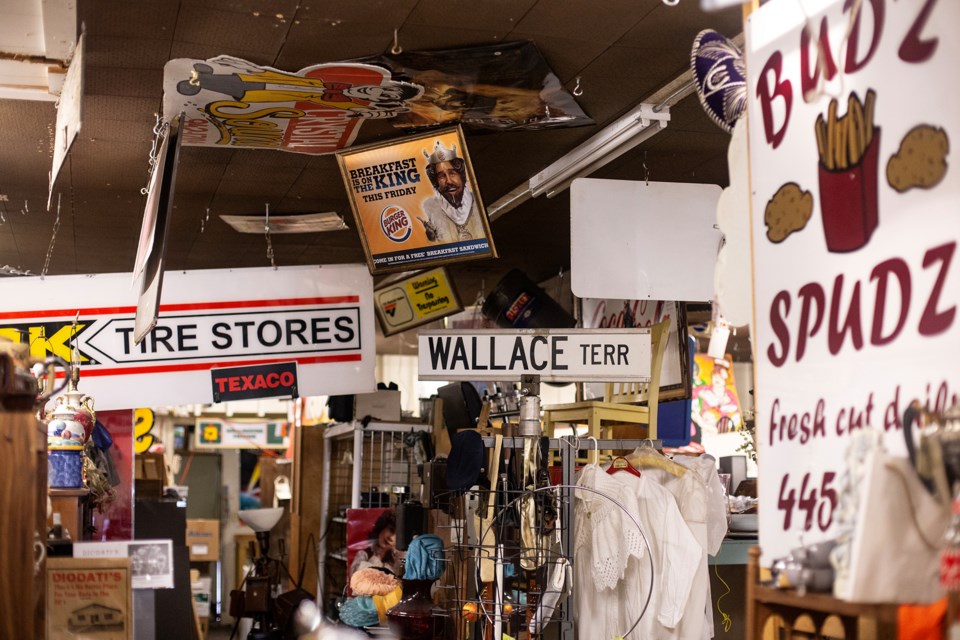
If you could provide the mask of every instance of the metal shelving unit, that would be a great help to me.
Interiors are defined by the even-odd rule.
[[[346,545],[346,519],[341,513],[343,507],[361,508],[363,492],[376,488],[389,492],[390,488],[397,485],[412,487],[419,482],[416,466],[409,450],[403,443],[403,437],[411,432],[432,430],[431,425],[417,422],[369,422],[365,427],[359,419],[348,423],[337,423],[325,430],[321,510],[325,523],[319,544],[318,582],[322,593],[327,594],[328,559],[343,564],[345,581],[346,573],[346,553],[339,550]],[[332,548],[328,541],[330,536],[343,541],[343,545]]]

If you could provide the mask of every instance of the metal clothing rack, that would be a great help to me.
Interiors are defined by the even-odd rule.
[[[567,559],[575,572],[574,555],[575,525],[573,503],[576,481],[576,466],[579,452],[597,447],[602,450],[626,450],[649,444],[658,450],[662,447],[660,440],[622,438],[614,439],[583,439],[573,436],[562,438],[548,438],[548,447],[552,458],[560,460],[561,478],[557,487],[561,540],[559,555],[535,549],[534,554],[545,553],[544,566]],[[446,595],[446,616],[455,619],[460,616],[465,605],[483,600],[468,586],[469,578],[462,571],[476,572],[476,565],[483,558],[488,560],[495,555],[496,548],[482,544],[474,545],[456,545],[447,551],[447,561],[452,573],[446,586],[440,588],[452,591]],[[575,624],[575,597],[568,597],[556,610],[548,625],[558,625],[548,635],[563,640],[573,640],[577,638]],[[483,625],[491,626],[495,639],[509,619],[508,615],[499,613],[503,611],[503,593],[496,595],[502,601],[493,603],[493,608],[497,613],[482,610],[474,638],[490,637],[489,629],[486,633],[482,630]],[[522,450],[532,436],[503,437],[501,447],[505,450]],[[532,492],[527,490],[511,490],[507,506],[501,505],[501,513]],[[462,526],[455,520],[450,526],[453,540],[466,540]],[[483,436],[484,445],[489,449],[495,445],[494,436]],[[521,622],[524,637],[542,637],[547,635],[546,629],[536,636],[527,636],[526,625]],[[538,594],[527,591],[529,609],[529,597],[536,598]],[[458,556],[464,568],[458,567],[454,556]],[[535,492],[548,492],[548,486]],[[524,547],[523,552],[531,551]]]

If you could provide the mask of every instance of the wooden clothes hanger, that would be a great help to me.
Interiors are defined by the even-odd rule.
[[[663,470],[675,476],[680,477],[687,474],[688,468],[668,458],[653,448],[652,443],[648,444],[645,443],[628,456],[625,461],[637,468],[655,468]]]

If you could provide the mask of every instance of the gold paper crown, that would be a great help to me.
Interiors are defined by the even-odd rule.
[[[428,154],[427,150],[423,150],[423,154],[427,160],[428,164],[437,164],[443,162],[448,162],[459,158],[457,151],[456,144],[449,148],[444,147],[439,140],[436,141],[434,150],[432,154]]]

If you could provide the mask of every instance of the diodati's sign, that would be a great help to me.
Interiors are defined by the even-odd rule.
[[[647,381],[650,377],[652,348],[650,329],[598,330],[480,330],[467,333],[445,330],[419,333],[419,377],[424,380],[515,381],[526,375],[537,375],[544,382],[572,382],[588,380],[606,382]]]
[[[54,354],[69,360],[71,344],[76,344],[81,362],[81,388],[97,400],[97,408],[109,409],[214,402],[210,370],[292,364],[296,373],[294,384],[281,372],[277,381],[282,387],[295,386],[299,396],[374,392],[374,330],[372,278],[362,265],[170,272],[166,276],[157,325],[139,344],[133,341],[135,308],[127,274],[6,279],[0,281],[0,337],[31,344],[31,355],[41,358]],[[266,373],[263,386],[241,377],[236,383],[228,381],[222,393],[254,392],[244,398],[291,394],[288,390],[274,395]]]
[[[297,397],[297,362],[281,362],[272,364],[218,369],[211,370],[213,396],[215,402],[234,400],[256,399],[270,397]]]

